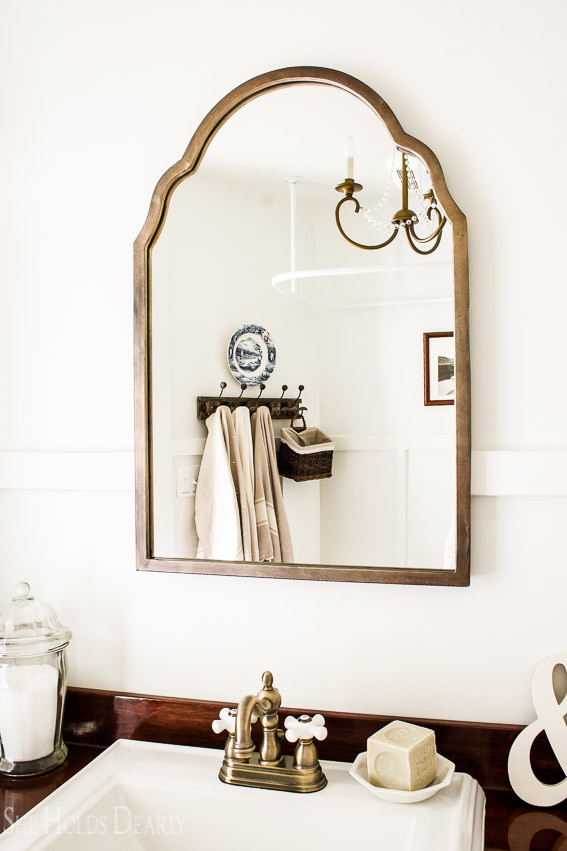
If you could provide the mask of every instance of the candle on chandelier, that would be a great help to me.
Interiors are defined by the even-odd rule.
[[[346,179],[354,179],[354,140],[353,136],[348,136],[345,143],[346,171]]]

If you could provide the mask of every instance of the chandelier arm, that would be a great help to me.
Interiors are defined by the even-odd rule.
[[[415,236],[413,229],[413,225],[410,226],[405,228],[407,238],[411,248],[417,253],[421,255],[428,255],[434,252],[439,245],[442,236],[441,227],[436,230],[437,236],[435,242],[431,248],[427,250],[420,249],[413,241],[412,236],[422,242],[425,240],[419,240],[419,238]]]
[[[351,195],[347,195],[339,201],[336,208],[335,215],[337,227],[344,238],[352,245],[359,248],[369,250],[376,250],[384,247],[390,244],[396,237],[399,229],[395,227],[393,232],[389,238],[383,243],[375,245],[367,245],[357,242],[349,237],[344,231],[340,221],[340,209],[343,204],[348,201],[354,202],[355,206],[355,213],[359,213],[360,205],[358,200]]]
[[[410,226],[411,233],[416,242],[423,243],[428,243],[440,235],[443,228],[447,221],[446,217],[442,217],[437,207],[430,207],[427,211],[427,216],[429,220],[433,211],[436,214],[438,219],[438,224],[434,232],[426,237],[419,237],[415,232],[415,227],[413,223]]]

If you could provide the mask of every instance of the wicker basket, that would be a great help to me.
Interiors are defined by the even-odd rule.
[[[314,427],[304,429],[298,432],[291,428],[282,428],[280,448],[278,458],[278,468],[281,475],[299,482],[332,477],[332,465],[335,442],[319,429]]]

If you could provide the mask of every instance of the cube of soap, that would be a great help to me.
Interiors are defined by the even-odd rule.
[[[367,762],[369,782],[377,786],[408,791],[421,789],[430,784],[436,777],[436,756],[435,735],[433,731],[416,725],[400,721],[393,721],[371,736],[367,743]]]

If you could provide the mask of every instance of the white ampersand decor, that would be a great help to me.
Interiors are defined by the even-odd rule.
[[[517,736],[510,750],[508,762],[508,772],[511,785],[516,794],[526,802],[535,806],[555,806],[567,798],[567,725],[563,716],[567,713],[567,694],[559,704],[553,690],[553,670],[559,664],[567,669],[567,654],[545,657],[537,667],[532,680],[532,696],[537,719],[529,725]],[[537,778],[532,768],[530,753],[533,741],[544,730],[557,759],[566,778],[555,784],[545,784]]]

